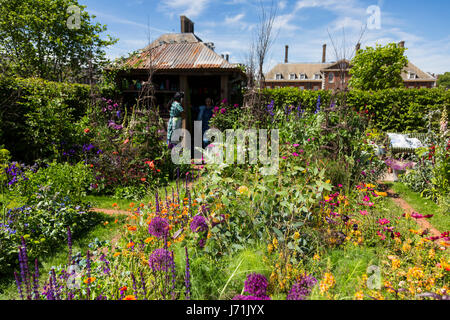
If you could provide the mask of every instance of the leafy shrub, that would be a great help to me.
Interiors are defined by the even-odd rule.
[[[25,79],[0,76],[0,142],[12,153],[12,158],[29,163],[34,163],[37,159],[50,160],[59,159],[59,148],[63,143],[73,144],[80,139],[76,123],[85,113],[90,101],[89,92],[89,87],[84,85],[51,82],[35,78]]]

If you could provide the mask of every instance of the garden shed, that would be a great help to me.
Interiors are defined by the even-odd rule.
[[[185,93],[184,107],[186,112],[183,122],[183,127],[189,130],[193,128],[193,121],[196,117],[196,107],[202,105],[207,97],[211,97],[216,105],[225,99],[231,102],[239,103],[242,81],[245,76],[239,65],[230,63],[228,55],[224,56],[215,52],[214,44],[204,42],[194,34],[194,23],[184,16],[181,16],[181,33],[173,34],[164,34],[148,46],[130,57],[124,62],[123,66],[126,71],[119,71],[119,80],[122,90],[122,97],[124,105],[131,106],[135,104],[137,99],[145,86],[148,85],[149,73],[152,72],[152,83],[155,93],[152,97],[163,118],[169,119],[169,102],[176,92],[181,91]]]

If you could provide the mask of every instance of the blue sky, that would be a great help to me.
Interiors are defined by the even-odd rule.
[[[279,1],[274,0],[274,5],[277,9],[277,16],[274,27],[275,40],[267,57],[266,70],[276,64],[284,61],[284,46],[289,45],[289,62],[321,62],[323,43],[328,44],[327,61],[337,60],[329,34],[338,48],[346,48],[345,56],[350,57],[353,53],[353,49],[369,17],[367,10],[372,5],[380,7],[380,29],[366,29],[362,39],[362,47],[393,42],[406,41],[407,57],[422,70],[435,73],[443,73],[450,70],[450,1],[446,0],[302,0]],[[95,20],[108,26],[108,34],[121,40],[107,51],[112,59],[145,47],[149,39],[154,40],[163,33],[180,32],[180,23],[179,16],[183,14],[195,22],[195,32],[203,41],[215,43],[217,53],[229,53],[231,62],[245,63],[249,46],[257,24],[260,0],[164,0],[160,1],[148,0],[79,0],[80,4],[86,5],[89,13],[96,15]],[[272,0],[262,0],[266,7],[270,7]],[[339,58],[345,54],[339,52]]]

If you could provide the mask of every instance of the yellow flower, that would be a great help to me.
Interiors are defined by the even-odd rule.
[[[274,249],[274,246],[271,244],[269,244],[267,248],[268,248],[269,255]]]
[[[431,260],[435,258],[435,251],[434,249],[430,249],[428,253],[428,258]]]
[[[375,191],[375,194],[382,197],[386,197],[389,195],[385,192],[381,192]]]
[[[242,186],[238,188],[238,192],[242,195],[247,195],[249,191],[249,190],[246,186]]]
[[[300,233],[299,232],[295,232],[294,237],[293,235],[294,240],[299,240],[300,238]]]
[[[275,249],[278,247],[278,242],[277,238],[274,238],[272,243]]]
[[[325,273],[323,280],[320,283],[320,291],[321,295],[322,295],[334,286],[336,282],[334,276],[330,273]]]
[[[364,298],[364,293],[362,291],[358,291],[357,293],[356,291],[354,298],[355,296],[355,300],[363,300]]]
[[[316,253],[313,258],[314,261],[320,261],[320,257],[319,254]]]
[[[129,295],[127,296],[122,300],[136,300],[136,297],[133,295]]]
[[[405,243],[402,247],[402,251],[404,252],[408,252],[411,248],[411,245],[407,243]]]

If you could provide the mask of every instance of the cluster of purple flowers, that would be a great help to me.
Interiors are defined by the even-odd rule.
[[[150,221],[148,232],[152,235],[158,238],[164,238],[168,236],[169,230],[169,224],[167,220],[158,216],[154,218]]]
[[[204,248],[206,244],[206,239],[209,228],[207,221],[205,217],[201,215],[196,215],[193,219],[190,225],[192,232],[196,233],[201,234],[201,236],[198,242],[198,244],[200,248]]]
[[[190,225],[192,232],[196,233],[207,232],[209,228],[205,217],[201,215],[198,215],[194,217]]]
[[[8,178],[8,183],[6,183],[10,186],[12,186],[20,182],[20,177],[22,181],[26,181],[30,180],[26,177],[25,172],[20,164],[16,162],[12,162],[5,170]]]
[[[321,97],[319,94],[316,106],[316,109],[315,114],[318,114],[320,112],[321,108],[320,109],[321,105]]]
[[[267,106],[267,110],[269,114],[273,117],[275,116],[274,111],[274,105],[275,103],[273,99],[270,104]]]
[[[287,300],[304,300],[309,296],[311,292],[313,287],[317,284],[317,278],[316,280],[313,276],[307,275],[305,272],[305,275],[298,281],[293,285],[291,290],[287,297]]]
[[[123,126],[121,125],[116,124],[115,121],[111,120],[108,123],[108,127],[109,127],[115,130],[122,130],[123,128]],[[120,113],[120,111],[117,112]]]
[[[167,272],[171,268],[174,263],[173,256],[171,252],[163,248],[161,248],[153,251],[153,252],[150,256],[149,261],[149,265],[151,269],[155,272],[158,271],[162,271]]]
[[[251,294],[247,296],[243,295],[238,295],[233,298],[233,300],[270,300],[270,297],[267,296],[268,281],[266,277],[260,274],[254,273],[248,275],[244,285],[244,292]]]

